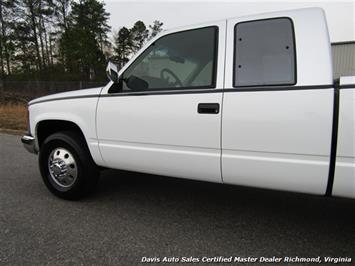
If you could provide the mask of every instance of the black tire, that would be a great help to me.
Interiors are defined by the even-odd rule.
[[[69,200],[77,200],[89,194],[96,187],[99,176],[99,170],[92,158],[84,139],[81,134],[74,131],[63,131],[51,135],[45,139],[40,148],[39,157],[39,167],[44,182],[48,189],[55,195],[61,198]],[[75,164],[71,164],[70,167],[75,169],[75,179],[72,175],[66,174],[72,178],[69,186],[64,188],[61,182],[61,177],[57,177],[53,170],[50,170],[50,165],[54,166],[50,162],[50,156],[53,160],[53,152],[59,150],[64,152],[67,151],[66,157],[69,153]],[[56,171],[60,171],[61,168],[57,167]],[[70,168],[65,166],[62,168]]]

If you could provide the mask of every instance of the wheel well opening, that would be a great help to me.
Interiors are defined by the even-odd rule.
[[[85,141],[85,138],[81,130],[78,125],[72,122],[63,120],[47,120],[39,122],[36,128],[36,132],[39,148],[42,144],[45,139],[49,136],[57,132],[64,131],[69,131],[67,130],[78,132]]]

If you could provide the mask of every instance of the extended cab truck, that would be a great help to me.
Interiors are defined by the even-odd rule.
[[[231,184],[332,196],[355,197],[355,153],[354,130],[355,77],[343,77],[334,82],[332,78],[332,66],[331,49],[325,15],[321,9],[313,8],[271,13],[211,22],[164,32],[152,40],[118,73],[113,64],[109,64],[108,73],[111,80],[105,87],[57,94],[35,99],[29,103],[29,133],[21,139],[29,151],[39,153],[39,165],[44,182],[54,194],[67,199],[79,198],[95,186],[101,168],[113,168],[162,175]]]

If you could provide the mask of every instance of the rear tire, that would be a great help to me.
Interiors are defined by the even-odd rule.
[[[99,175],[99,170],[92,158],[82,135],[74,131],[63,131],[51,135],[45,139],[40,148],[39,159],[39,167],[44,182],[48,189],[55,195],[61,198],[69,200],[77,200],[89,194],[96,187]]]

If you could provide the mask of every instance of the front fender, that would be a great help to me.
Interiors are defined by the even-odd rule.
[[[97,165],[103,165],[103,161],[99,149],[98,140],[96,132],[96,108],[98,100],[98,97],[92,97],[84,98],[56,100],[32,104],[29,106],[30,120],[30,134],[35,137],[37,142],[37,146],[38,148],[37,127],[40,122],[51,120],[64,121],[71,122],[80,128],[90,151],[93,159]]]

